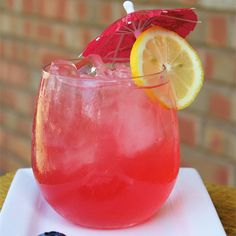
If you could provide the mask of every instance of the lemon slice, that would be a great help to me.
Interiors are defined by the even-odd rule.
[[[195,50],[191,47],[187,41],[176,33],[165,29],[158,26],[154,26],[143,32],[139,35],[134,44],[131,51],[130,60],[131,71],[133,76],[138,78],[135,79],[135,83],[139,86],[144,85],[148,87],[150,82],[143,77],[142,76],[154,74],[162,71],[163,75],[170,81],[170,85],[172,89],[175,100],[175,105],[177,109],[182,109],[190,105],[194,100],[198,94],[202,86],[204,77],[201,61]],[[165,105],[168,107],[172,106],[170,102],[159,95],[158,89],[152,88],[148,93],[152,98],[155,97]]]

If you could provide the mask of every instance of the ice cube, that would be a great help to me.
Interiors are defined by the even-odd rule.
[[[129,65],[123,64],[124,63],[112,64],[106,64],[100,56],[101,55],[91,54],[89,56],[81,58],[80,59],[76,64],[77,72],[80,78],[92,78],[96,77],[100,80],[110,80],[129,79],[131,78],[131,74],[130,70]]]
[[[119,79],[130,79],[132,76],[131,71],[128,65],[123,63],[119,63],[115,64],[113,71],[113,77]]]
[[[116,124],[116,131],[117,129],[116,138],[118,144],[119,142],[120,151],[124,156],[128,156],[132,157],[134,153],[141,152],[146,149],[150,148],[158,139],[161,144],[162,130],[157,121],[156,112],[157,112],[151,103],[147,102],[147,98],[142,92],[138,92],[134,90],[129,90],[129,95],[125,89],[123,95],[119,96],[119,100],[117,104],[117,109],[116,116],[113,118],[110,117],[111,121]]]
[[[93,73],[97,76],[101,76],[102,79],[103,77],[103,79],[110,75],[110,70],[103,61],[101,57],[100,56],[95,54],[92,54],[88,56],[89,61],[90,60],[92,67]]]
[[[77,69],[74,63],[70,61],[62,60],[56,60],[52,62],[49,69],[50,73],[63,76],[76,76],[77,74]]]
[[[76,64],[77,69],[80,76],[81,77],[92,78],[96,76],[101,76],[101,78],[104,78],[108,73],[109,75],[108,70],[109,70],[106,66],[102,59],[99,55],[92,54],[84,58],[80,58],[80,59]],[[86,75],[90,75],[89,77]]]
[[[127,79],[131,78],[131,74],[129,66],[123,63],[111,64],[105,64],[101,57],[98,55],[92,54],[88,56],[88,58],[90,61],[93,69],[96,76],[100,76],[101,78],[106,80],[123,79]]]

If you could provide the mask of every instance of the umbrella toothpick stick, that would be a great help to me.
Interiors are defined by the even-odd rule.
[[[133,13],[135,11],[134,9],[134,5],[132,1],[125,1],[123,4],[123,6],[127,14]],[[137,28],[133,22],[128,22],[133,25],[133,32],[136,38],[140,35],[141,31],[139,28]]]
[[[127,14],[134,12],[134,5],[132,1],[125,1],[123,4],[123,6]]]

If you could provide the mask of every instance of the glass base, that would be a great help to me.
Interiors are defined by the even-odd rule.
[[[135,227],[135,226],[143,224],[152,219],[157,214],[159,210],[158,209],[155,213],[148,217],[146,217],[146,218],[136,222],[131,222],[126,224],[110,225],[100,225],[86,224],[75,222],[71,222],[79,226],[91,229],[104,230],[117,230],[122,229]]]

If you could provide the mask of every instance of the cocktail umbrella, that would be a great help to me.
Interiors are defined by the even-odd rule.
[[[82,56],[87,56],[91,54],[97,54],[102,57],[104,62],[110,62],[125,61],[129,60],[130,53],[132,46],[136,39],[139,34],[143,31],[153,26],[157,25],[170,30],[174,31],[180,35],[180,36],[185,37],[194,29],[198,20],[193,8],[169,9],[145,10],[134,11],[132,2],[127,1],[123,4],[128,14],[125,16],[119,19],[106,28],[101,34],[89,43],[82,53]]]

